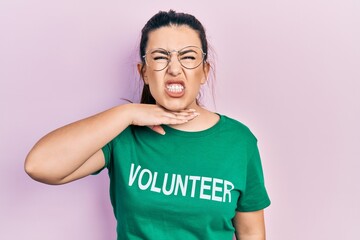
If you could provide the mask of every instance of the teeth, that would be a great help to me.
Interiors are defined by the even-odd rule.
[[[183,86],[180,84],[170,84],[168,85],[167,86],[167,90],[171,92],[180,92],[184,90],[184,86]]]

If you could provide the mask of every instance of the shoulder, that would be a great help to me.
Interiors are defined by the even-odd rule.
[[[131,141],[134,137],[135,133],[138,129],[137,129],[132,125],[131,125],[126,128],[113,139],[112,140],[111,142],[113,145],[117,145],[118,143],[131,142]]]
[[[235,135],[248,142],[257,142],[257,139],[253,133],[248,126],[238,120],[235,119],[224,115],[219,114],[221,119],[222,126],[222,130],[226,132],[229,132]]]
[[[151,138],[155,135],[156,136],[161,134],[156,133],[145,126],[130,125],[126,128],[113,139],[112,141],[116,143],[118,142],[131,141],[135,139],[140,136],[143,137],[147,137]]]

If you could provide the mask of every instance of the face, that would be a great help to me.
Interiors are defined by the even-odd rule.
[[[167,67],[160,71],[156,71],[150,67],[145,65],[143,72],[143,77],[145,84],[148,84],[152,95],[158,104],[169,110],[175,111],[197,107],[196,101],[201,85],[206,82],[209,67],[207,63],[202,62],[197,68],[189,69],[183,67],[178,60],[176,51],[180,50],[188,46],[196,46],[201,48],[201,43],[197,32],[186,26],[170,26],[160,28],[149,33],[149,36],[146,51],[160,48],[172,52],[170,56],[170,61]],[[137,67],[141,70],[141,64]]]

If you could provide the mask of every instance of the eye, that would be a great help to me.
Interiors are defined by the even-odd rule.
[[[168,56],[164,55],[166,56],[154,56],[153,59],[155,61],[161,61],[166,60],[167,61],[168,60]]]
[[[153,61],[160,62],[164,62],[169,60],[169,56],[167,52],[161,49],[158,49],[154,51],[151,54],[151,58]]]
[[[187,55],[186,56],[182,56],[181,59],[182,60],[194,60],[197,58],[195,56]]]
[[[180,60],[187,61],[195,61],[197,58],[197,52],[192,49],[186,49],[184,50],[179,53],[180,59]]]
[[[183,61],[196,61],[197,57],[195,53],[189,52],[188,53],[182,54],[180,56],[180,60]]]

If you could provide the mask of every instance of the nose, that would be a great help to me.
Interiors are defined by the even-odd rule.
[[[167,70],[168,73],[175,76],[179,75],[181,73],[181,69],[182,69],[181,65],[177,57],[177,56],[176,52],[175,54],[171,54],[171,55]]]

